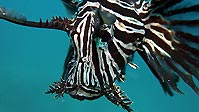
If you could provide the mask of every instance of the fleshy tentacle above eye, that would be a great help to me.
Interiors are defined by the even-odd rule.
[[[198,81],[199,79],[199,36],[195,36],[192,34],[183,31],[179,31],[173,26],[184,26],[193,27],[193,26],[197,29],[199,26],[199,20],[172,20],[168,17],[178,14],[181,14],[191,12],[199,12],[198,4],[196,5],[184,8],[171,10],[166,10],[170,7],[173,6],[182,1],[183,0],[178,0],[174,1],[170,0],[152,0],[151,5],[151,10],[149,14],[142,19],[145,24],[145,28],[146,34],[143,43],[140,47],[144,51],[138,51],[156,77],[158,78],[163,88],[168,94],[173,95],[172,91],[170,89],[171,86],[176,92],[183,93],[177,86],[176,82],[177,83],[179,79],[178,76],[186,82],[199,96],[199,89],[194,82],[193,77],[195,77]],[[162,2],[163,5],[156,4]]]

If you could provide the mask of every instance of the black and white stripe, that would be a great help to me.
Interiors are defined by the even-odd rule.
[[[84,9],[85,13],[80,11],[78,16],[76,18],[74,25],[75,30],[74,28],[69,34],[72,42],[72,46],[74,49],[74,59],[71,66],[72,66],[68,73],[62,75],[67,75],[66,79],[65,79],[68,84],[68,86],[72,86],[76,85],[75,89],[74,90],[69,92],[69,94],[73,96],[77,96],[77,100],[80,97],[90,98],[93,97],[101,96],[100,92],[101,90],[99,80],[100,78],[95,74],[98,74],[95,69],[99,69],[94,66],[93,61],[93,47],[92,43],[94,31],[94,17],[95,13],[92,11],[85,11]]]
[[[105,1],[89,0],[83,2],[79,8],[76,19],[75,18],[74,28],[70,34],[71,39],[73,44],[74,52],[74,61],[72,66],[68,73],[66,73],[68,77],[65,77],[66,82],[71,86],[76,85],[81,86],[79,89],[74,89],[74,91],[68,93],[78,98],[82,96],[89,99],[93,97],[93,92],[90,88],[98,88],[97,90],[102,92],[106,88],[105,85],[113,85],[116,79],[118,79],[121,72],[127,62],[129,57],[133,54],[137,47],[141,42],[143,38],[145,33],[144,29],[144,25],[141,21],[138,14],[139,12],[134,8],[134,4],[130,4],[124,1],[118,2],[110,0]],[[102,21],[101,16],[107,16],[105,15],[100,15],[100,11],[104,11],[116,17],[116,19],[114,23],[110,25],[105,25],[106,21]],[[85,92],[78,93],[82,87],[88,90]],[[101,19],[100,25],[95,25],[97,19]],[[102,38],[108,38],[111,40],[106,41]],[[95,31],[96,29],[100,29],[100,31]],[[91,96],[86,94],[90,92]],[[124,11],[130,13],[123,13]],[[95,85],[89,85],[93,83]],[[96,26],[99,27],[101,28],[96,28]]]

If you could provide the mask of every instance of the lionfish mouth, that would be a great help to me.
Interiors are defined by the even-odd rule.
[[[50,87],[51,89],[45,93],[47,94],[51,93],[55,93],[58,94],[54,97],[57,98],[58,98],[62,96],[62,98],[64,94],[68,94],[72,97],[79,100],[85,100],[85,99],[89,100],[96,99],[102,96],[103,94],[101,92],[100,88],[88,87],[85,86],[80,84],[79,85],[75,84],[71,85],[67,83],[67,82],[62,79],[60,82],[53,82],[55,83],[51,86]]]
[[[66,92],[69,94],[74,98],[81,100],[88,99],[95,99],[100,97],[101,95],[102,97],[102,91],[100,86],[98,82],[97,84],[97,77],[95,77],[91,74],[95,74],[94,71],[95,71],[91,62],[92,61],[87,61],[80,59],[82,61],[79,61],[70,66],[74,67],[70,69],[67,75],[68,77],[66,78],[67,88],[71,88],[70,91]]]

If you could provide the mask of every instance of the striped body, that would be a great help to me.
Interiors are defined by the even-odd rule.
[[[145,33],[144,29],[144,25],[139,17],[138,11],[134,8],[134,4],[125,3],[124,5],[121,4],[112,0],[106,1],[92,0],[88,0],[80,6],[77,15],[74,25],[75,29],[70,32],[69,33],[72,42],[72,46],[74,49],[74,58],[69,62],[71,67],[69,71],[62,75],[65,77],[63,79],[67,81],[68,88],[73,88],[72,91],[69,91],[69,94],[75,98],[80,99],[92,99],[97,98],[103,94],[105,89],[107,85],[112,86],[116,79],[120,78],[121,72],[127,62],[129,57],[131,57],[134,52],[143,39]],[[100,11],[109,13],[117,17],[113,24],[107,25],[106,21],[102,21],[101,18]],[[118,12],[117,10],[112,10],[111,7],[113,3],[117,9],[124,9],[125,11]],[[122,12],[131,11],[128,13],[122,13]],[[133,7],[130,10],[129,6]],[[99,23],[95,21],[101,21]]]

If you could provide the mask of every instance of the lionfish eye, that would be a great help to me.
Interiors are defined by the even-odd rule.
[[[110,25],[112,25],[116,20],[116,16],[106,11],[101,7],[100,6],[99,12],[100,16],[105,24]]]

